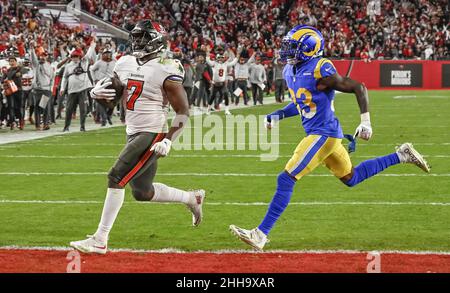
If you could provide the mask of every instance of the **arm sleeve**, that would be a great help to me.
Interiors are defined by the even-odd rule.
[[[276,120],[282,120],[282,119],[298,115],[299,113],[296,106],[293,102],[291,102],[282,109],[277,110],[268,115],[267,116],[267,121],[270,122],[271,122],[272,118]],[[278,116],[278,119],[277,119],[273,116]]]
[[[253,55],[248,59],[247,64],[250,64],[255,62],[255,55]]]
[[[208,57],[210,56],[206,57],[206,60],[207,64],[211,66],[212,67],[214,67],[215,63],[215,61],[211,61],[210,57]]]
[[[231,67],[237,64],[238,60],[238,59],[236,56],[232,61],[227,63],[227,66],[230,67]]]
[[[99,63],[98,61],[95,63],[91,66],[90,66],[89,70],[90,68],[91,75],[95,82],[96,78],[96,71],[97,71],[99,67]]]
[[[92,42],[92,43],[89,48],[87,52],[86,51],[86,55],[83,58],[83,60],[85,60],[89,61],[89,59],[93,59],[91,60],[96,61],[95,58],[96,60],[95,47],[95,42]]]
[[[208,71],[209,70],[205,70],[203,73],[203,77],[209,82],[211,81],[211,77]]]
[[[68,74],[66,69],[68,68],[66,68],[65,67],[64,72],[61,83],[61,87],[60,91],[64,92],[66,89],[68,76],[67,76]]]
[[[31,48],[31,55],[30,53],[31,57],[32,65],[35,69],[38,65],[38,62],[37,57],[35,51],[35,49],[33,48]]]

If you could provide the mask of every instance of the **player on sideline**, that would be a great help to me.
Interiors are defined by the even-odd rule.
[[[188,101],[182,83],[184,76],[184,68],[178,60],[166,58],[164,52],[167,46],[167,36],[164,28],[157,23],[147,20],[139,21],[129,35],[133,54],[119,59],[114,70],[116,76],[125,87],[124,103],[126,107],[127,142],[118,159],[108,173],[108,188],[101,218],[97,231],[84,240],[71,242],[71,246],[82,252],[105,254],[107,249],[108,236],[124,200],[125,191],[124,186],[129,182],[134,196],[137,201],[168,202],[177,202],[186,204],[192,213],[194,226],[198,226],[202,219],[202,206],[205,195],[204,189],[190,192],[167,186],[161,183],[152,183],[157,169],[157,158],[166,156],[170,150],[172,142],[181,131],[189,118]],[[112,84],[110,79],[103,79],[98,82],[91,92],[92,96],[97,99],[112,99],[116,94],[116,89],[107,89]],[[167,125],[168,102],[177,113],[168,131]]]
[[[283,39],[280,52],[281,57],[288,62],[283,71],[283,76],[287,83],[292,102],[282,109],[267,115],[266,128],[272,128],[277,120],[301,114],[302,123],[307,136],[303,138],[296,148],[293,155],[286,165],[285,170],[278,175],[277,188],[266,215],[259,226],[251,230],[243,229],[231,224],[230,229],[237,237],[257,250],[261,250],[268,241],[268,234],[289,203],[296,181],[309,173],[322,163],[347,186],[352,187],[386,169],[387,167],[401,163],[413,163],[426,172],[430,172],[430,167],[424,159],[413,147],[411,143],[405,143],[398,147],[394,153],[362,162],[357,166],[353,168],[348,154],[341,142],[343,134],[339,121],[335,116],[333,102],[336,90],[343,92],[355,94],[361,112],[361,123],[356,130],[356,136],[368,141],[372,135],[372,131],[368,106],[369,102],[367,90],[364,85],[349,78],[340,76],[331,61],[322,57],[324,42],[322,34],[315,28],[303,25],[297,25]]]

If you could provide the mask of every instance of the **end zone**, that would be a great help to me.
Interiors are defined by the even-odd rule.
[[[91,273],[135,273],[139,272],[150,273],[367,273],[371,262],[369,251],[270,251],[266,252],[238,251],[203,251],[187,252],[174,249],[150,250],[115,249],[104,255],[94,255],[80,254],[79,264],[80,272]],[[6,273],[25,272],[30,273],[65,273],[70,263],[70,258],[66,258],[72,249],[64,247],[25,247],[21,248],[12,246],[0,248],[0,273]],[[380,272],[389,273],[450,273],[450,252],[379,251],[379,264]]]

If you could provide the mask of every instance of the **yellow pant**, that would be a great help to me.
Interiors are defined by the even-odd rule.
[[[291,176],[296,178],[297,180],[314,170],[319,164],[324,163],[326,166],[336,177],[341,178],[351,173],[352,165],[350,158],[346,149],[341,143],[342,139],[318,135],[307,135],[298,145],[295,150],[293,155],[286,165],[285,169]]]

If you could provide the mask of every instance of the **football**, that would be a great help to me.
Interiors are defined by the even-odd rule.
[[[110,79],[112,83],[112,84],[105,88],[110,89],[114,89],[115,91],[115,96],[113,100],[111,100],[97,99],[97,102],[102,105],[110,109],[113,109],[119,102],[122,97],[123,91],[124,91],[124,87],[120,80],[117,76],[115,76]]]

